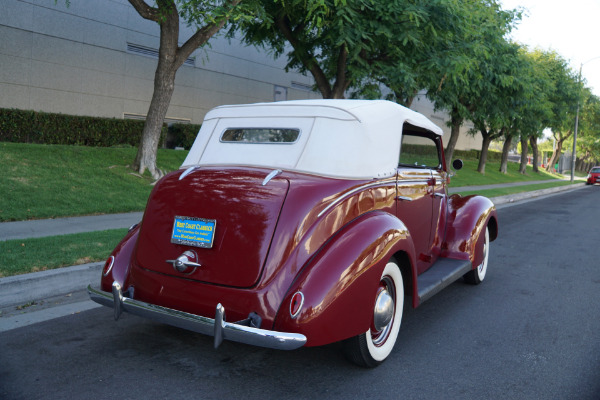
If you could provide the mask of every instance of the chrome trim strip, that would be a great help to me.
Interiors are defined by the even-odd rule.
[[[321,217],[323,215],[332,208],[353,195],[365,189],[372,187],[384,186],[386,184],[391,184],[396,182],[391,180],[387,182],[385,181],[379,181],[366,184],[358,187],[343,194],[339,197],[333,201],[318,214],[317,217]]]
[[[291,318],[294,319],[297,317],[302,309],[304,301],[304,295],[302,292],[298,291],[292,296],[292,300],[290,303],[290,310],[289,310]],[[292,312],[293,299],[298,293],[300,296],[300,303],[295,313]]]
[[[398,186],[402,186],[402,187],[410,185],[426,185],[430,179],[431,178],[425,178],[421,179],[399,179],[397,182]]]
[[[192,166],[188,168],[180,175],[180,176],[178,180],[180,181],[186,177],[188,175],[193,172],[194,169],[198,168],[198,166]]]
[[[262,183],[262,186],[264,186],[272,179],[283,172],[281,171],[283,170],[277,169],[268,174],[264,179]]]
[[[109,259],[110,261],[109,267],[105,270],[107,271],[103,272],[102,276],[105,277],[109,274],[113,267],[115,259],[115,257],[111,255],[108,259],[107,261],[107,263]]]
[[[224,339],[257,346],[281,350],[292,350],[303,346],[307,340],[303,334],[273,331],[245,326],[225,321],[225,311],[222,305],[217,306],[216,318],[218,323],[213,319],[176,310],[136,300],[123,296],[120,285],[116,281],[113,285],[113,293],[109,293],[93,288],[90,284],[87,289],[91,300],[97,303],[114,309],[116,318],[121,312],[125,312],[199,333],[215,337],[215,345],[219,346],[216,341]]]

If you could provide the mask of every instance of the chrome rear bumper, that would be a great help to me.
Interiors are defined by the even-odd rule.
[[[146,318],[203,334],[214,336],[214,344],[216,349],[224,339],[262,347],[283,350],[294,350],[306,344],[306,337],[301,334],[272,331],[231,323],[225,322],[225,310],[221,303],[217,305],[214,319],[196,315],[140,301],[123,296],[122,290],[119,284],[115,282],[110,293],[93,288],[90,284],[87,289],[91,300],[108,307],[113,308],[116,321],[123,311]]]

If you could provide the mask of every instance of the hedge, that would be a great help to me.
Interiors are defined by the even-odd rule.
[[[453,153],[453,159],[472,160],[478,160],[481,152],[480,150],[459,150],[455,149]],[[411,154],[416,155],[421,155],[426,156],[430,155],[432,150],[430,146],[422,145],[408,144],[404,144],[404,150]],[[488,149],[487,161],[496,162],[501,160],[502,153],[494,150]],[[446,160],[446,164],[450,165],[453,160]]]
[[[479,150],[455,150],[453,154],[453,159],[472,160],[479,160],[481,151]],[[494,162],[498,162],[501,160],[502,154],[501,152],[490,149],[489,148],[487,156],[487,161]],[[451,160],[445,160],[450,166]]]
[[[57,144],[109,147],[123,145],[138,146],[140,141],[145,121],[108,118],[78,116],[40,112],[28,110],[6,109],[0,108],[0,141],[24,143]],[[164,127],[161,136],[161,141],[167,148],[181,147],[190,148],[197,135],[201,125],[189,124],[172,124]]]
[[[24,143],[58,144],[109,147],[123,145],[138,146],[140,142],[144,121],[135,120],[78,116],[40,112],[28,110],[6,109],[0,108],[0,141]],[[163,128],[161,143],[165,142],[166,148],[182,147],[186,149],[190,149],[197,135],[201,125],[176,123]],[[479,160],[479,150],[455,150],[454,157],[470,160]],[[488,154],[488,161],[499,161],[502,153],[490,150]]]
[[[200,129],[201,125],[191,124],[179,124],[178,123],[169,125],[166,146],[168,148],[182,147],[188,150],[190,149]]]

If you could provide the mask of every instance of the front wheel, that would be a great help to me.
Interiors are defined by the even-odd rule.
[[[374,301],[373,315],[370,328],[364,333],[346,340],[343,344],[346,357],[351,361],[360,366],[370,368],[376,367],[388,357],[396,342],[401,322],[404,304],[404,287],[402,274],[396,262],[392,258],[386,265],[382,274]]]
[[[464,275],[464,278],[467,283],[475,285],[480,284],[484,279],[486,275],[488,263],[489,251],[489,230],[486,226],[484,242],[483,245],[483,256],[482,263],[475,269],[470,271]]]

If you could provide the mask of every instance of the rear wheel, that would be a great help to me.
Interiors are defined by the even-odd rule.
[[[488,263],[489,251],[489,230],[486,226],[484,242],[483,245],[483,258],[482,262],[478,267],[464,275],[464,278],[467,283],[476,285],[481,283],[484,279],[486,275]]]
[[[385,360],[391,352],[396,342],[402,318],[404,302],[404,288],[402,275],[396,262],[392,258],[386,265],[381,277],[375,298],[371,327],[364,333],[344,341],[344,352],[349,360],[361,366],[371,368],[375,367]]]

